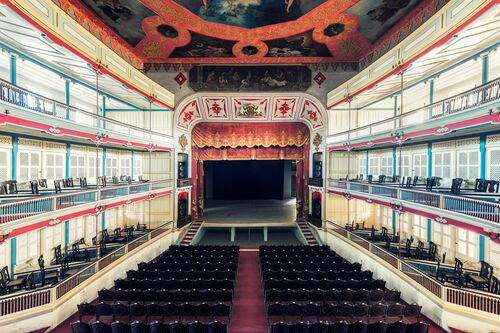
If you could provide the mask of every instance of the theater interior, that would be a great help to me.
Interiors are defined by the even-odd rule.
[[[0,0],[0,333],[500,333],[500,0]]]

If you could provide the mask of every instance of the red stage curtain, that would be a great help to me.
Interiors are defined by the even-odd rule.
[[[309,142],[309,131],[306,125],[299,123],[281,123],[277,124],[267,123],[203,123],[195,126],[192,132],[192,145],[201,148],[205,148],[209,147],[216,148],[231,147],[229,148],[248,147],[283,147],[290,146],[301,147]]]

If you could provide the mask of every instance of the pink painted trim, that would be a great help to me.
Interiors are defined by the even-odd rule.
[[[453,131],[459,130],[476,126],[487,124],[495,124],[500,122],[500,113],[494,113],[479,117],[458,122],[440,126],[435,126],[430,128],[408,133],[403,135],[403,141],[413,138],[421,137],[431,135],[445,135]],[[396,137],[386,137],[379,139],[360,142],[351,145],[351,149],[356,148],[366,147],[370,148],[375,145],[385,143],[397,143]],[[329,147],[328,150],[331,151],[345,150],[344,145]]]
[[[0,125],[4,125],[8,124],[21,127],[40,131],[57,136],[67,136],[87,139],[95,143],[97,140],[95,134],[91,134],[79,131],[58,127],[57,128],[46,124],[23,119],[7,115],[0,115]],[[111,143],[133,148],[142,148],[146,149],[149,147],[149,143],[132,142],[110,137],[98,142],[101,145],[107,143]],[[154,151],[172,151],[172,148],[161,146],[156,146]]]
[[[484,235],[488,237],[490,235],[480,227],[474,226],[445,216],[447,223],[458,227],[464,229],[472,231],[476,233]],[[415,214],[420,216],[424,216],[430,219],[435,220],[435,219],[443,216],[438,215],[426,212],[414,208],[402,207],[402,213],[406,212]],[[350,197],[365,201],[369,199],[373,201],[371,203],[382,205],[388,207],[392,209],[393,205],[390,203],[357,195],[350,193]],[[328,193],[343,195],[345,192],[333,190],[328,190]],[[500,239],[497,239],[489,238],[496,243],[500,243]]]
[[[6,239],[15,237],[28,232],[46,227],[49,227],[55,225],[53,221],[59,220],[58,224],[68,220],[80,217],[85,216],[91,215],[96,213],[96,208],[90,208],[88,209],[73,213],[59,216],[49,219],[44,220],[30,225],[19,228],[13,230]],[[124,200],[116,202],[106,205],[102,211],[136,202],[148,200],[150,199],[149,194],[144,196],[138,197],[131,199]],[[165,196],[174,193],[170,190],[166,190],[158,193],[157,192],[155,197]]]

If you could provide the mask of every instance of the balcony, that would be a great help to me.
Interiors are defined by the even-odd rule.
[[[500,102],[500,78],[447,99],[405,113],[399,116],[393,117],[351,130],[328,136],[327,141],[330,150],[344,150],[348,145],[352,149],[387,144],[395,144],[400,140],[404,141],[414,138],[431,135],[444,135],[456,130],[473,126],[500,123],[500,112],[498,106],[494,110],[495,102]],[[486,105],[491,105],[490,109],[486,111]]]
[[[373,200],[378,199],[383,202],[391,204],[392,208],[397,210],[399,205],[406,205],[405,203],[415,206],[419,206],[427,212],[434,214],[445,214],[452,219],[456,219],[467,223],[475,221],[486,229],[500,231],[500,195],[484,193],[474,193],[481,198],[468,197],[464,192],[464,195],[456,195],[439,192],[439,188],[434,191],[430,191],[400,187],[398,184],[388,185],[368,183],[360,181],[354,181],[338,180],[328,179],[328,188],[330,192],[345,195],[346,197],[359,195],[360,199],[367,200]],[[436,215],[435,218],[440,218],[443,223],[447,222],[445,218],[441,215]]]
[[[0,122],[10,116],[19,118],[36,121],[46,124],[47,119],[40,120],[40,116],[46,116],[54,120],[58,127],[53,126],[45,130],[36,125],[40,123],[30,124],[20,123],[18,118],[14,121],[7,121],[10,124],[25,127],[33,127],[37,130],[41,130],[54,135],[66,135],[74,137],[80,137],[74,133],[69,131],[69,127],[73,127],[77,124],[77,128],[95,135],[96,130],[107,134],[112,137],[116,134],[126,139],[123,143],[109,140],[110,143],[115,143],[127,146],[134,146],[130,141],[137,139],[144,144],[140,148],[146,148],[146,143],[172,144],[173,140],[171,136],[151,131],[106,118],[59,102],[34,93],[3,80],[0,80],[0,102],[18,108],[23,111],[19,112],[16,109],[10,110],[4,115],[0,116]],[[54,125],[51,121],[50,125]]]
[[[143,183],[83,190],[67,194],[51,195],[37,197],[0,204],[0,227],[15,222],[16,226],[25,219],[38,216],[43,214],[50,213],[57,215],[61,213],[55,213],[66,209],[78,207],[88,204],[97,203],[102,200],[116,199],[122,197],[124,198],[128,196],[143,193],[148,193],[153,199],[156,193],[149,193],[156,190],[173,188],[173,180],[162,180]]]

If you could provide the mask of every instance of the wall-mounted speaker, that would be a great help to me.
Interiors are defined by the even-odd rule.
[[[322,162],[323,164],[322,157],[322,153],[320,152],[313,154],[313,178],[322,178]]]
[[[178,156],[178,167],[177,165],[178,171],[178,179],[184,179],[188,178],[188,154],[183,153],[179,153]]]

